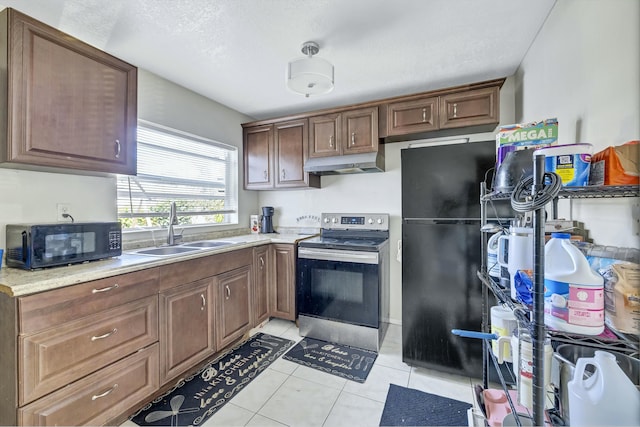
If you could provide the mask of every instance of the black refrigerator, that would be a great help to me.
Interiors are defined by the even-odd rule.
[[[482,378],[482,341],[451,335],[452,328],[481,331],[482,285],[476,274],[481,265],[480,183],[485,180],[485,176],[495,165],[495,141],[480,142],[401,149],[402,203],[402,334],[403,361],[411,365]],[[510,209],[503,204],[495,214],[509,216]]]

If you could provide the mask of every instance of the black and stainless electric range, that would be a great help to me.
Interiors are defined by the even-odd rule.
[[[341,344],[378,351],[387,328],[389,315],[389,214],[334,214],[326,213],[321,215],[321,235],[298,243],[297,278],[297,304],[300,335]]]

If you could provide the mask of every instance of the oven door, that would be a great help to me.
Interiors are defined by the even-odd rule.
[[[377,328],[379,324],[379,257],[377,252],[366,252],[298,247],[297,273],[297,298],[298,314]]]

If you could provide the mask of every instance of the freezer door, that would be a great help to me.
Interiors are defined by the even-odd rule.
[[[480,183],[484,181],[486,172],[495,166],[495,141],[435,146],[401,150],[402,198],[402,218],[480,218]]]
[[[403,361],[409,365],[426,367],[454,373],[462,373],[474,377],[482,377],[482,341],[452,335],[451,330],[455,328],[476,331],[481,331],[482,286],[476,274],[480,266],[480,222],[435,224],[428,221],[403,221],[402,238],[402,315]]]

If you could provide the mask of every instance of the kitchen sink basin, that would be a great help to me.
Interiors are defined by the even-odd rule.
[[[221,241],[198,241],[200,242],[185,243],[181,246],[193,248],[213,248],[231,245],[235,244],[233,243],[235,242]]]
[[[164,247],[161,247],[143,250],[135,252],[136,254],[143,255],[166,256],[170,255],[185,254],[185,253],[198,251],[199,249],[194,247],[172,246],[168,246]]]

